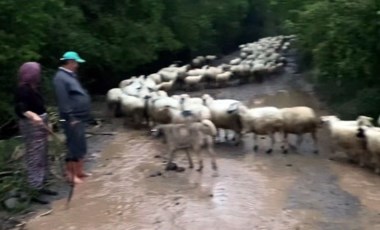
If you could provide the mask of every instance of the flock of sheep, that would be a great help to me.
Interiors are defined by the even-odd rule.
[[[331,143],[331,149],[333,154],[338,150],[343,150],[351,160],[357,162],[361,166],[370,166],[374,163],[376,173],[380,173],[380,128],[374,127],[372,118],[365,116],[359,116],[355,121],[343,121],[335,116],[317,116],[313,109],[305,106],[278,108],[272,106],[249,108],[240,101],[232,99],[217,99],[205,94],[200,97],[191,97],[187,94],[173,95],[167,95],[174,85],[187,88],[196,87],[203,88],[203,84],[220,86],[224,85],[230,80],[234,78],[243,83],[281,72],[286,64],[286,59],[280,54],[288,49],[294,36],[265,37],[255,42],[241,45],[239,58],[231,60],[229,64],[222,64],[215,67],[209,64],[217,58],[211,55],[194,59],[191,64],[180,67],[173,65],[162,69],[155,73],[148,76],[133,77],[129,79],[121,81],[118,88],[110,89],[107,94],[107,103],[109,115],[113,116],[119,113],[125,117],[125,124],[130,117],[136,125],[146,124],[156,133],[163,133],[170,152],[168,167],[171,163],[175,150],[186,149],[190,167],[194,167],[188,150],[193,149],[199,158],[199,172],[204,167],[200,151],[202,147],[206,146],[211,156],[213,169],[217,170],[213,147],[215,139],[221,139],[221,130],[224,129],[225,139],[228,139],[227,131],[235,133],[232,139],[237,146],[241,141],[241,136],[253,132],[254,150],[258,151],[257,135],[265,135],[270,137],[270,146],[265,152],[271,153],[276,142],[274,134],[279,133],[283,135],[282,152],[287,153],[289,148],[288,133],[297,135],[297,148],[302,143],[304,134],[310,133],[313,139],[314,147],[314,153],[318,153],[318,144],[317,133],[318,129],[325,126],[329,131]]]

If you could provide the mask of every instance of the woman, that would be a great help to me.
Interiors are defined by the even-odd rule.
[[[15,95],[15,112],[19,119],[19,128],[24,141],[26,150],[25,157],[26,166],[29,186],[40,194],[53,195],[57,195],[57,193],[44,188],[43,187],[48,171],[48,130],[46,129],[48,121],[44,100],[38,89],[38,85],[41,77],[41,68],[38,62],[27,62],[20,67],[18,73],[18,86]],[[35,197],[31,200],[43,204],[48,204],[48,202],[39,198]]]

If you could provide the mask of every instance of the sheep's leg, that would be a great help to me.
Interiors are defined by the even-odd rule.
[[[184,150],[186,151],[186,153],[189,163],[189,168],[193,168],[193,162],[190,154],[188,149]]]
[[[201,151],[200,147],[196,147],[195,149],[194,147],[194,151],[196,154],[198,159],[199,165],[199,169],[198,167],[197,171],[200,172],[203,170],[203,161],[201,153]]]
[[[286,132],[282,133],[284,134],[283,139],[283,153],[286,154],[288,153],[289,144],[288,141],[288,133]]]
[[[314,153],[317,154],[319,153],[318,146],[318,140],[316,131],[312,131],[314,132],[311,132],[312,140],[313,138],[314,148]]]
[[[271,148],[270,148],[265,152],[268,154],[272,153],[274,146],[275,142],[275,138],[274,133],[270,133],[269,136],[271,140]]]
[[[253,137],[254,147],[253,149],[256,153],[258,150],[258,145],[257,140],[258,138],[256,133],[253,133]]]

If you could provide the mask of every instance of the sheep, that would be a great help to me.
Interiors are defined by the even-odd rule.
[[[232,76],[232,72],[228,71],[226,72],[224,72],[220,74],[217,74],[216,78],[215,80],[217,85],[220,86],[219,84],[221,83],[222,84],[225,86],[231,77]]]
[[[118,112],[120,109],[120,101],[119,97],[123,94],[122,90],[119,88],[113,88],[108,91],[106,96],[107,112],[109,118],[110,120],[112,116],[118,116]]]
[[[179,74],[175,71],[161,70],[157,73],[160,74],[162,80],[166,82],[169,81],[175,81],[177,79],[178,75]],[[161,84],[164,83],[163,81]]]
[[[179,96],[181,107],[181,109],[185,109],[188,105],[203,105],[203,99],[198,97],[191,97],[187,94],[183,94],[179,95]]]
[[[357,133],[356,135],[359,139],[363,140],[364,144],[365,151],[368,151],[370,155],[371,159],[374,164],[374,170],[376,174],[380,174],[380,156],[379,158],[380,152],[380,128],[378,127],[359,126],[357,129]]]
[[[215,126],[211,121],[207,120],[202,120],[201,122],[197,122],[186,124],[169,124],[159,125],[155,127],[152,131],[154,133],[161,131],[164,135],[167,143],[169,155],[169,159],[165,170],[169,170],[171,164],[174,157],[175,152],[179,150],[184,149],[186,152],[189,163],[189,168],[193,168],[193,162],[190,154],[188,149],[192,149],[196,154],[198,158],[199,165],[198,172],[202,172],[203,168],[203,161],[201,153],[201,149],[204,145],[206,147],[211,157],[211,164],[214,171],[214,175],[217,175],[217,170],[216,155],[214,151],[214,147],[213,138],[216,134],[216,130]]]
[[[173,107],[169,105],[164,107],[165,108],[161,108],[158,112],[162,112],[163,110],[167,111],[170,116],[171,120],[171,123],[185,123],[191,121],[199,121],[207,119],[211,119],[211,113],[209,109],[207,107],[202,104],[201,105],[202,101],[200,98],[184,98],[184,95],[181,95],[180,100],[180,106],[178,107]],[[198,100],[193,101],[197,103],[191,103],[190,102],[185,100],[189,100],[191,99],[199,99],[200,103],[199,104]]]
[[[237,58],[232,60],[231,60],[229,64],[232,65],[237,65],[243,60],[241,58]]]
[[[205,81],[210,85],[211,81],[215,81],[217,75],[222,73],[224,71],[221,68],[217,67],[211,67],[207,68],[205,72],[203,78],[204,76]]]
[[[124,125],[128,124],[127,123],[127,118],[128,116],[132,116],[134,120],[134,124],[139,125],[142,123],[142,118],[146,118],[148,121],[148,119],[145,113],[145,100],[143,100],[148,98],[141,98],[133,96],[123,94],[119,96],[119,98],[121,105],[121,109],[125,116]]]
[[[148,112],[148,116],[151,120],[152,122],[152,126],[153,126],[157,123],[161,123],[163,124],[170,123],[171,119],[170,115],[168,110],[163,108],[169,107],[174,108],[180,109],[179,100],[169,97],[153,97],[149,99],[147,108]]]
[[[187,90],[189,91],[191,87],[193,87],[197,85],[200,87],[198,88],[202,88],[200,83],[202,79],[202,75],[199,75],[195,76],[189,76],[185,77],[184,81],[186,85]]]
[[[147,92],[145,91],[148,90],[143,88],[145,88],[144,85],[141,81],[135,81],[131,83],[123,88],[122,89],[123,93],[131,96],[135,96],[137,97],[139,96],[141,91]]]
[[[255,133],[254,134],[254,151],[256,152],[258,149],[257,139],[257,135],[269,135],[271,139],[271,147],[265,152],[268,154],[272,153],[275,142],[275,132],[282,132],[283,126],[283,120],[281,110],[275,107],[263,107],[248,109],[246,106],[242,105],[239,108],[239,116],[241,120],[242,125],[242,129],[241,133],[244,134],[251,132]]]
[[[345,152],[350,159],[354,161],[359,161],[359,165],[362,167],[365,165],[368,157],[364,150],[364,145],[363,140],[356,138],[356,134],[359,126],[364,126],[373,127],[370,118],[363,116],[359,116],[356,121],[341,121],[338,117],[334,116],[322,116],[321,118],[322,124],[327,126],[330,134],[331,143],[330,144],[330,148],[332,156],[331,158],[335,156],[337,149],[345,150]]]
[[[330,121],[335,121],[341,123],[339,124],[350,125],[365,126],[372,127],[373,125],[373,118],[366,116],[362,115],[358,116],[356,120],[342,120],[336,116],[334,115],[329,115],[327,116],[322,116],[321,119],[322,123],[326,123]]]
[[[169,91],[172,89],[174,82],[174,80],[170,80],[169,82],[163,82],[157,85],[157,90],[163,90],[168,92]]]
[[[202,76],[206,73],[206,69],[205,68],[207,67],[200,69],[194,69],[187,71],[187,75],[190,76],[197,76],[201,75]]]
[[[161,75],[157,73],[152,74],[148,75],[148,78],[153,80],[156,84],[160,84],[162,81]]]
[[[134,76],[129,79],[124,80],[119,83],[119,88],[123,88],[133,83],[137,78]]]
[[[170,119],[170,123],[177,124],[186,123],[194,121],[199,121],[198,117],[190,110],[181,110],[181,109],[169,106],[165,106],[164,108],[161,108],[157,111],[160,112],[165,112],[168,114],[169,114]]]
[[[318,150],[317,141],[318,143],[317,134],[317,128],[321,127],[321,120],[316,115],[313,109],[305,106],[298,106],[296,107],[282,108],[281,111],[283,119],[284,145],[283,153],[287,154],[289,146],[288,138],[288,134],[295,134],[298,136],[297,141],[297,147],[299,147],[303,140],[303,133],[310,133],[313,139],[314,147],[314,153],[317,154]]]
[[[192,66],[196,68],[200,67],[201,66],[206,62],[206,58],[202,56],[199,56],[195,58],[192,60]]]
[[[241,124],[240,119],[237,113],[238,106],[242,104],[240,101],[229,99],[221,99],[217,100],[213,99],[210,95],[206,94],[202,96],[205,106],[209,108],[211,112],[211,121],[215,124],[217,128],[222,129],[227,129],[235,131],[235,136],[232,140],[236,140],[235,146],[239,144],[241,135],[240,133],[241,129]],[[227,133],[225,133],[225,138],[227,141]]]

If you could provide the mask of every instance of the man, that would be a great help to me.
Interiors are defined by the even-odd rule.
[[[63,54],[61,59],[62,63],[55,75],[53,81],[53,83],[57,99],[60,118],[63,120],[63,127],[66,138],[66,143],[68,148],[68,152],[65,160],[66,162],[66,175],[68,180],[75,183],[83,183],[82,178],[86,177],[91,175],[83,172],[84,158],[87,152],[87,146],[85,134],[85,125],[90,116],[90,107],[91,103],[90,98],[86,91],[83,88],[76,75],[79,64],[85,62],[76,52],[70,51]]]

